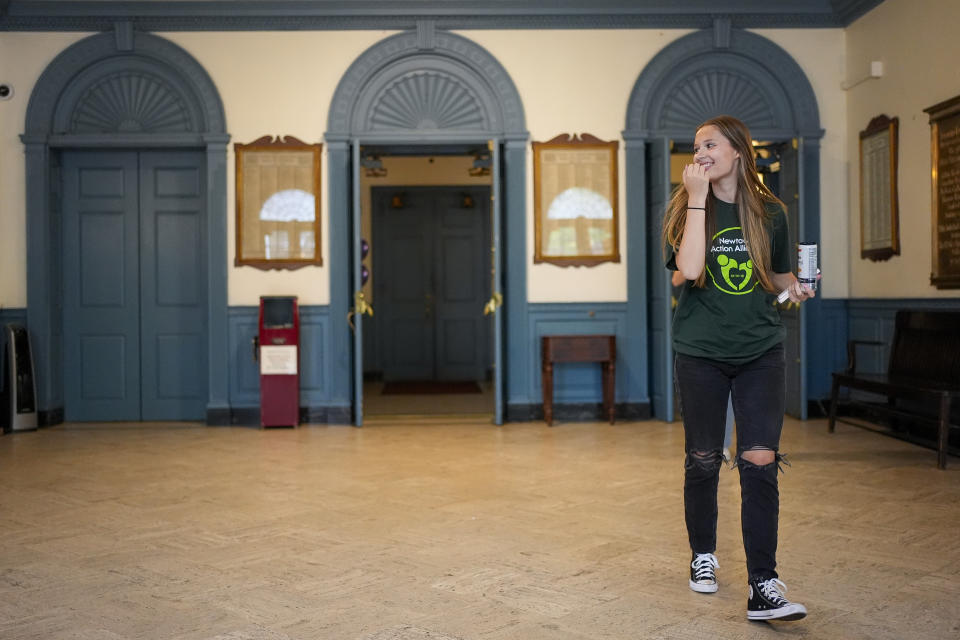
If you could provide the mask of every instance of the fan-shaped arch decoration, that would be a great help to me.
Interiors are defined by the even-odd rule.
[[[482,133],[486,136],[499,134],[508,140],[526,140],[528,135],[520,96],[508,73],[492,55],[474,42],[455,34],[437,30],[430,48],[424,50],[416,33],[400,33],[375,44],[354,61],[340,80],[331,102],[326,137],[332,142],[372,132],[402,135],[406,132],[415,132],[419,139],[433,135],[443,137],[457,131]]]
[[[625,137],[668,136],[690,136],[690,129],[710,117],[725,113],[741,118],[753,132],[777,137],[802,136],[810,140],[822,137],[816,96],[804,72],[788,53],[767,38],[738,29],[731,29],[727,46],[719,47],[711,30],[702,30],[680,38],[660,51],[646,66],[634,86],[627,107]]]
[[[395,129],[432,130],[454,129],[459,130],[481,130],[487,118],[477,95],[461,81],[451,75],[435,71],[408,73],[385,87],[373,101],[374,107],[369,121],[373,130]]]
[[[176,147],[226,143],[228,139],[222,102],[215,86],[204,68],[186,51],[169,41],[151,34],[136,32],[133,52],[118,51],[115,34],[107,33],[83,39],[64,50],[44,70],[33,89],[27,111],[24,142],[46,144],[49,136],[58,136],[57,144],[69,144],[63,135],[84,135],[84,146],[96,145],[100,141],[89,137],[95,134],[109,137],[109,145],[116,145],[123,136],[133,136],[141,143],[143,133],[178,136]],[[166,111],[175,102],[180,114],[171,120]],[[164,146],[172,145],[171,139],[167,138]],[[109,95],[119,90],[121,95]],[[124,96],[123,91],[134,92]]]
[[[189,111],[183,100],[171,86],[160,78],[147,74],[120,73],[102,79],[90,86],[75,106],[72,114],[70,132],[76,133],[141,132],[145,133],[188,132],[192,128]]]
[[[779,124],[770,100],[766,98],[767,91],[753,79],[745,75],[729,71],[713,69],[685,77],[683,82],[678,82],[666,96],[664,100],[665,108],[661,111],[658,123],[660,129],[672,129],[691,128],[718,114],[733,114],[756,129],[776,128]]]

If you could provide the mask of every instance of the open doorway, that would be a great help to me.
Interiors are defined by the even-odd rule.
[[[362,147],[361,152],[360,194],[361,208],[361,272],[364,294],[376,313],[363,321],[363,410],[365,415],[445,414],[490,414],[494,412],[492,327],[489,317],[484,315],[484,305],[491,296],[491,180],[483,154],[453,147],[418,150]]]

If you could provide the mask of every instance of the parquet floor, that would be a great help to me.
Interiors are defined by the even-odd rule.
[[[0,436],[0,639],[17,639],[418,640],[485,639],[550,640],[768,638],[885,639],[960,638],[960,460],[951,457],[949,470],[937,471],[934,452],[844,425],[829,436],[823,421],[787,422],[782,446],[793,464],[782,478],[780,571],[792,598],[806,604],[811,614],[801,622],[774,624],[745,621],[745,566],[740,542],[737,473],[724,470],[720,488],[719,594],[696,594],[687,589],[687,549],[681,508],[682,427],[654,421],[623,423],[510,424],[493,428],[484,417],[464,415],[371,418],[365,427],[313,426],[269,431],[184,424],[64,425],[35,432]]]

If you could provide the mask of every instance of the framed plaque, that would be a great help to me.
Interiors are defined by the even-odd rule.
[[[897,176],[898,172],[898,118],[889,119],[885,114],[872,119],[865,130],[860,132],[860,198],[861,220],[861,258],[868,258],[875,261],[885,260],[900,254],[899,237]]]
[[[534,229],[535,243],[534,262],[568,266],[592,266],[605,262],[619,262],[617,167],[618,141],[607,142],[585,133],[578,137],[562,134],[546,142],[533,142],[534,170]]]
[[[296,269],[311,265],[322,266],[320,247],[320,222],[321,144],[307,144],[291,136],[275,139],[270,136],[264,136],[249,144],[235,143],[236,177],[236,243],[235,266],[245,265],[264,270],[277,269]]]
[[[932,262],[931,283],[939,289],[951,289],[960,288],[960,95],[924,110],[929,116],[931,129],[932,171]]]

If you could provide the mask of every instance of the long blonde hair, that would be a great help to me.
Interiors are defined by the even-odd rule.
[[[707,126],[713,126],[727,139],[738,154],[736,202],[740,224],[755,273],[762,287],[769,292],[776,292],[772,280],[770,241],[767,225],[777,207],[787,208],[760,180],[758,176],[750,132],[744,123],[732,116],[721,115],[706,121],[697,127],[697,131]],[[662,243],[665,250],[669,247],[677,251],[681,242],[686,222],[688,198],[686,187],[681,183],[674,191],[666,210],[662,228]],[[706,204],[706,228],[707,250],[716,231],[715,204],[716,198],[711,184]],[[704,287],[706,283],[706,268],[695,281],[695,286]]]

